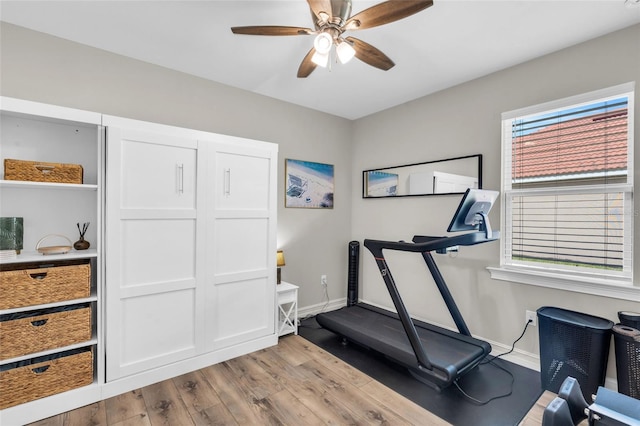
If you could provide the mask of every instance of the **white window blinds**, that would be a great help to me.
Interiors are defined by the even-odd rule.
[[[572,103],[575,99],[566,100],[562,106],[546,110],[541,107],[536,112],[503,118],[504,177],[503,182],[505,198],[505,226],[502,263],[506,264],[630,278],[632,273],[633,208],[632,147],[629,117],[632,113],[632,93],[622,93],[612,96],[596,98],[578,103]]]

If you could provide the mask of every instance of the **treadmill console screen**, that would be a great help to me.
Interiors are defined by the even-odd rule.
[[[480,230],[480,226],[484,219],[491,209],[500,192],[490,190],[476,189],[468,188],[462,198],[447,230],[448,232],[452,232]]]

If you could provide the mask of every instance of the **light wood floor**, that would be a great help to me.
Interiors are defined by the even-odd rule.
[[[139,389],[72,411],[37,422],[31,426],[129,426],[243,425],[411,425],[440,426],[448,423],[299,336],[290,335],[282,338],[276,346]],[[545,403],[545,394],[523,422],[523,426],[540,426]]]
[[[282,338],[276,346],[152,385],[32,424],[40,426],[161,425],[181,426],[194,425],[324,425],[328,424],[441,425],[449,424],[299,336],[290,335]]]
[[[545,391],[520,424],[520,426],[540,426],[542,423],[542,421],[544,410],[549,403],[555,398],[555,394],[549,391]]]

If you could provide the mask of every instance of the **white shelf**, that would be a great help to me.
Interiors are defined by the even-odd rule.
[[[62,306],[73,305],[94,302],[98,299],[96,295],[91,296],[86,298],[67,300],[52,303],[37,305],[31,305],[23,307],[0,310],[0,315],[29,311],[40,310],[59,307]]]
[[[32,189],[51,189],[76,190],[97,191],[99,185],[93,184],[78,184],[62,183],[40,182],[25,181],[5,180],[0,180],[0,188],[9,188]]]
[[[98,254],[96,249],[90,249],[78,251],[78,250],[73,249],[65,254],[44,255],[35,251],[23,251],[14,259],[4,260],[0,260],[0,265],[21,263],[42,262],[79,259],[96,258]]]
[[[93,384],[42,398],[35,396],[33,400],[0,410],[0,424],[26,424],[100,400],[101,386],[104,382],[104,349],[102,299],[102,268],[101,235],[102,229],[105,134],[101,114],[4,97],[0,97],[0,122],[2,133],[0,162],[9,158],[82,165],[84,184],[8,180],[0,171],[0,212],[2,217],[22,217],[24,221],[23,251],[14,258],[0,260],[1,269],[30,269],[32,264],[44,265],[74,261],[91,264],[90,292],[81,298],[0,310],[1,315],[29,312],[33,314],[72,305],[88,305],[91,312],[91,337],[85,341],[1,360],[0,365],[8,366],[32,359],[81,348],[92,348]],[[92,248],[80,251],[73,249],[64,254],[44,255],[36,251],[39,237],[52,235],[78,237],[75,225],[87,222],[92,226],[85,237],[92,244]],[[10,390],[14,390],[13,384],[8,384]],[[30,392],[26,390],[17,389],[18,392]]]

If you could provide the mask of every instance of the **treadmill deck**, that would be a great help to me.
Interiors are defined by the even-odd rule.
[[[487,342],[413,319],[416,330],[433,369],[430,371],[418,365],[418,361],[402,324],[396,314],[370,305],[360,303],[331,312],[317,314],[316,319],[321,326],[352,341],[378,352],[407,367],[416,378],[437,388],[442,388],[449,385],[457,378],[473,368],[491,351],[491,347]]]

